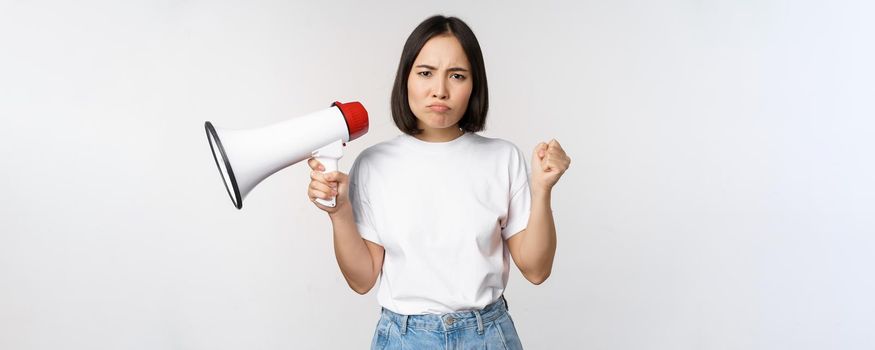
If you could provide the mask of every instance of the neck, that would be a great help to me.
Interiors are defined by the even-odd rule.
[[[451,141],[463,135],[465,132],[456,125],[455,126],[442,129],[438,129],[422,128],[423,132],[413,136],[420,140],[428,142],[446,142]]]

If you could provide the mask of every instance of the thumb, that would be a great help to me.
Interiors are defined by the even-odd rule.
[[[548,145],[544,142],[540,142],[536,147],[535,150],[534,155],[538,160],[542,159],[545,156]]]
[[[541,170],[547,170],[542,168],[545,166],[540,162],[545,157],[547,148],[547,144],[541,141],[535,148],[533,155],[533,166],[537,166],[543,169]]]
[[[538,144],[538,145],[535,149],[535,154],[538,158],[538,160],[540,160],[544,158],[547,154],[547,150],[548,146],[547,143],[542,142]]]

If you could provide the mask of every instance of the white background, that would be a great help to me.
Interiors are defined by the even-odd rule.
[[[530,285],[514,267],[506,295],[523,344],[530,349],[875,349],[875,160],[873,3],[865,1],[596,1],[526,4],[457,1],[435,4],[308,1],[4,1],[0,2],[0,326],[0,349],[365,349],[370,343],[379,314],[374,290],[362,297],[347,287],[334,259],[329,219],[306,199],[309,169],[302,162],[275,174],[253,190],[241,212],[231,206],[202,131],[206,119],[228,129],[262,126],[325,108],[333,101],[361,101],[371,113],[370,133],[348,145],[340,166],[345,172],[361,150],[398,134],[389,114],[389,94],[404,41],[418,23],[436,13],[459,16],[473,28],[483,48],[489,80],[491,105],[485,136],[509,139],[530,155],[537,142],[558,138],[574,162],[554,190],[553,205],[559,243],[553,274],[543,286]]]

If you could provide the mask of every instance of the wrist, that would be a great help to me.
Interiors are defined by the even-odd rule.
[[[545,199],[549,201],[551,197],[552,193],[552,187],[546,187],[533,186],[531,189],[531,195],[533,200]]]
[[[544,209],[552,213],[552,198],[551,200],[552,194],[550,189],[535,189],[533,188],[531,192],[531,197],[532,215],[535,215],[536,211],[539,212],[543,212]]]
[[[354,216],[351,207],[348,203],[345,203],[340,206],[333,212],[329,212],[328,215],[332,222],[354,221]]]

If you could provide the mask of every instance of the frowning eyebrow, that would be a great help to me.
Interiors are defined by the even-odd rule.
[[[464,68],[460,67],[451,67],[453,68],[448,68],[447,71],[450,72],[455,71],[468,72],[468,70]],[[438,69],[432,66],[421,64],[423,65],[418,65],[414,67],[417,68],[423,68],[431,70],[436,70]]]

